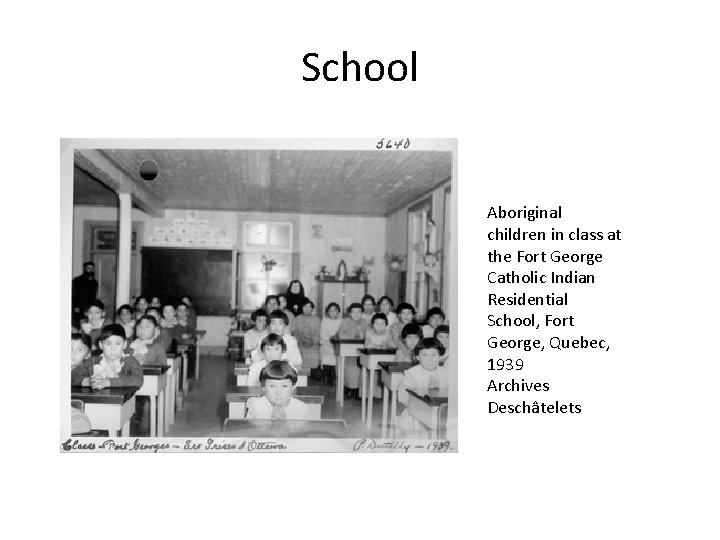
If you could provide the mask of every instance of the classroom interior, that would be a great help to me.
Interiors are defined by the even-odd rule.
[[[174,400],[168,399],[169,383],[163,399],[164,412],[146,406],[143,421],[130,435],[177,437],[220,436],[231,411],[228,394],[238,384],[237,369],[243,364],[242,337],[253,311],[263,306],[266,295],[285,293],[291,280],[300,280],[319,317],[328,303],[335,300],[344,308],[368,294],[414,304],[420,323],[429,307],[438,306],[447,314],[446,324],[452,325],[451,309],[451,246],[453,154],[449,151],[274,149],[93,148],[74,150],[72,210],[72,276],[81,275],[84,261],[94,262],[99,297],[105,304],[106,317],[111,320],[120,304],[132,304],[140,294],[176,303],[182,295],[191,295],[201,335],[186,348],[186,358],[174,367]],[[320,393],[320,419],[342,419],[351,437],[386,437],[394,435],[381,392],[372,399],[340,398],[335,381],[308,379],[306,383]],[[150,180],[143,179],[138,170],[142,163],[157,164],[157,176]],[[153,413],[164,417],[162,432],[147,419]]]

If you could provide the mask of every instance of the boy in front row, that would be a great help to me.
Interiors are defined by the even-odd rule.
[[[141,387],[144,380],[142,368],[135,358],[125,353],[127,342],[123,327],[119,324],[110,324],[103,328],[98,342],[102,352],[100,357],[93,359],[92,371],[89,371],[87,363],[82,363],[77,372],[72,374],[73,382],[79,378],[83,386],[91,386],[95,389],[100,389],[112,386],[125,387],[134,386]]]

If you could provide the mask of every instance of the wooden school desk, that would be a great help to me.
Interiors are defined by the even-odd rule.
[[[448,390],[444,389],[440,390],[436,389],[408,389],[408,406],[409,414],[427,428],[430,432],[431,438],[436,439],[440,428],[440,406],[448,403]]]
[[[244,348],[244,341],[245,331],[241,330],[231,329],[228,335],[228,339],[227,356],[228,360],[237,360],[242,357],[242,353]]]
[[[190,347],[194,346],[195,358],[195,374],[194,379],[199,380],[200,354],[200,341],[206,334],[206,330],[197,330],[188,338],[182,338],[177,340],[177,351],[185,354],[186,358]],[[185,393],[187,390],[185,387],[184,389]]]
[[[245,418],[245,410],[247,400],[252,397],[259,397],[264,395],[261,386],[237,386],[229,388],[226,394],[226,400],[228,403],[229,412],[228,417],[232,419],[241,419]],[[292,396],[301,401],[307,404],[309,409],[308,414],[310,419],[321,419],[321,406],[324,401],[324,395],[322,389],[317,387],[299,387],[295,386]]]
[[[344,420],[338,419],[314,420],[277,420],[255,419],[229,419],[225,421],[223,431],[223,438],[240,437],[271,438],[352,438],[348,430]]]
[[[335,354],[338,358],[336,365],[336,399],[342,408],[344,401],[344,381],[345,357],[359,357],[358,349],[364,348],[364,339],[343,339],[334,337],[330,340],[334,346]]]
[[[166,361],[169,368],[167,372],[167,385],[165,393],[165,425],[169,426],[174,423],[175,415],[176,399],[178,391],[178,384],[177,379],[182,366],[182,360],[176,356],[168,356]]]
[[[99,390],[94,390],[90,387],[72,386],[71,391],[71,399],[82,400],[85,404],[85,413],[91,420],[91,429],[108,430],[110,436],[129,436],[129,421],[135,411],[135,397],[138,387],[110,387]]]
[[[138,390],[136,395],[141,396],[148,396],[150,399],[150,409],[149,413],[150,421],[150,437],[164,437],[164,421],[165,389],[167,386],[167,373],[170,368],[168,365],[143,365],[144,382],[142,387]]]
[[[383,387],[382,437],[385,438],[387,434],[387,428],[389,425],[394,438],[394,425],[397,414],[397,392],[399,385],[403,378],[406,370],[411,368],[412,364],[408,362],[380,362],[378,365],[381,371],[381,380]],[[388,400],[388,394],[390,394],[390,417],[386,420]]]
[[[367,349],[363,348],[358,350],[361,369],[361,388],[362,392],[361,401],[361,421],[366,420],[366,428],[372,428],[372,418],[373,402],[375,382],[375,371],[378,367],[379,362],[389,362],[394,360],[396,349]]]
[[[237,362],[235,366],[234,372],[236,376],[238,386],[246,386],[248,374],[250,367],[243,363]],[[307,387],[307,378],[310,373],[310,368],[297,367],[298,379],[296,386],[301,387]]]

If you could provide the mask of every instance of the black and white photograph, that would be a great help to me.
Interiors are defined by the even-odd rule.
[[[67,318],[61,323],[70,336],[71,362],[61,380],[61,439],[68,450],[115,451],[129,444],[142,451],[244,451],[251,440],[257,450],[352,452],[457,452],[458,422],[457,363],[457,139],[372,138],[368,139],[61,139],[61,244]]]

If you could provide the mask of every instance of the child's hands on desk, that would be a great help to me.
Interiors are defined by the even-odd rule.
[[[101,375],[93,375],[91,379],[91,384],[92,388],[97,390],[105,388],[110,386],[110,379]]]
[[[90,377],[84,377],[81,382],[81,386],[87,387],[91,386],[91,384]]]

